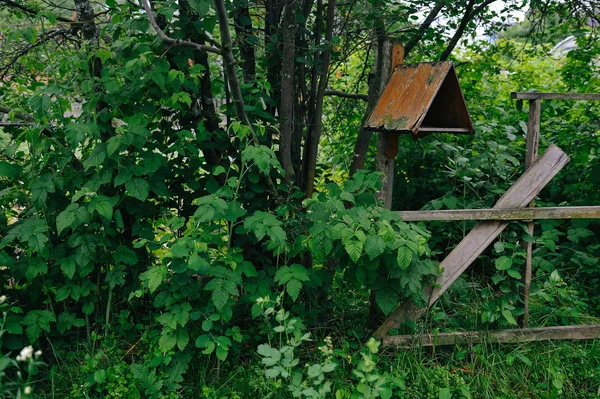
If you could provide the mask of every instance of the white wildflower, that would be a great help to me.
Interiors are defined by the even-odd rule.
[[[30,386],[26,386],[24,390],[24,394],[26,395],[30,395],[32,392],[32,388]]]
[[[20,353],[16,358],[17,361],[24,361],[31,358],[33,354],[33,347],[31,346],[27,346],[22,349]]]
[[[0,304],[4,303],[5,302],[7,298],[6,295],[2,295],[1,297],[0,295]]]
[[[35,353],[35,356],[38,357],[42,355],[42,351],[41,350],[37,350]]]

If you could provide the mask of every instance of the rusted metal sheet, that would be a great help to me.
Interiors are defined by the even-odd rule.
[[[395,69],[376,107],[367,122],[366,129],[394,133],[412,133],[416,138],[435,132],[467,133],[472,134],[474,130],[454,68],[451,62],[437,62],[435,63],[423,63],[411,65],[400,65]]]

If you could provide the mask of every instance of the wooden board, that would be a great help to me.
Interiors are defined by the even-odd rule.
[[[503,221],[550,219],[589,219],[600,218],[600,206],[582,206],[578,207],[558,207],[536,208],[489,209],[471,209],[449,210],[404,211],[397,211],[403,221],[409,222],[422,221],[462,221],[505,220]]]
[[[600,101],[600,93],[553,93],[531,92],[512,92],[511,95],[512,99],[525,100],[536,100],[540,99],[557,100],[593,100]]]
[[[466,269],[495,239],[507,226],[509,222],[493,221],[481,222],[469,233],[464,238],[442,262],[439,266],[443,271],[434,287],[426,288],[429,297],[428,306],[432,305]],[[528,171],[517,180],[497,202],[494,208],[517,208],[527,206],[542,189],[568,162],[569,158],[562,150],[555,145],[551,145],[546,151],[531,167]],[[375,334],[379,338],[384,337],[390,329],[395,327],[402,323],[408,318],[415,319],[421,315],[422,311],[418,309],[411,303],[404,303],[401,307],[391,313],[387,320],[379,327]]]
[[[526,172],[538,158],[540,130],[541,104],[541,99],[529,100],[529,114],[526,141],[525,170]],[[521,296],[524,306],[524,314],[518,318],[519,327],[525,328],[528,326],[529,312],[529,298],[532,275],[532,261],[533,241],[528,241],[523,244],[526,251],[526,261],[523,270],[523,287],[521,287]],[[529,236],[533,236],[535,224],[532,221],[528,223],[527,230]],[[533,200],[527,205],[531,208],[535,208],[535,201]]]
[[[535,341],[554,340],[575,340],[594,339],[600,337],[600,325],[584,325],[580,326],[567,326],[536,328],[515,329],[505,330],[483,331],[456,332],[413,335],[406,335],[388,336],[383,339],[383,345],[392,345],[400,347],[409,347],[415,345],[424,347],[486,342],[487,343],[518,343]]]

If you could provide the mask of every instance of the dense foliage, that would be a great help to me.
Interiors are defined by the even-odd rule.
[[[68,1],[57,9],[53,4],[0,0],[0,24],[3,28],[0,67],[0,115],[6,115],[0,135],[0,397],[257,397],[349,398],[514,396],[514,385],[527,395],[595,397],[600,377],[598,344],[538,352],[525,346],[508,350],[480,345],[436,355],[412,350],[390,356],[369,335],[400,302],[427,303],[423,288],[440,274],[438,264],[475,223],[406,223],[380,201],[381,177],[375,170],[375,145],[361,144],[361,124],[386,80],[386,52],[392,39],[406,43],[407,62],[454,58],[476,130],[475,137],[432,135],[418,141],[403,140],[395,167],[393,209],[489,208],[522,172],[526,112],[508,96],[511,91],[599,91],[597,33],[587,25],[587,2],[531,2],[530,22],[504,31],[506,16],[523,5],[506,1],[502,10],[489,7],[491,2],[396,2],[249,1],[109,2],[96,8],[87,0]],[[535,326],[589,323],[600,317],[599,224],[595,220],[541,221],[532,238],[515,222],[436,305],[426,321],[401,327],[408,331],[511,327],[523,312],[519,295],[524,241],[535,240],[531,319]],[[598,205],[600,111],[597,103],[544,102],[542,149],[554,142],[572,157],[569,165],[540,195],[538,205]],[[488,369],[491,357],[501,357],[506,375],[527,372],[533,383],[523,387],[521,378],[473,374],[474,368]],[[563,39],[568,26],[578,45],[565,54],[551,53],[552,38]],[[476,39],[478,23],[490,34],[506,34],[487,44]],[[366,95],[339,97],[339,92],[368,91]],[[550,24],[550,39],[539,30],[542,23]],[[540,21],[549,13],[565,20]]]

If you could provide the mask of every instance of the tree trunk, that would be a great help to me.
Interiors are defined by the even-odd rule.
[[[329,0],[327,11],[325,39],[328,47],[322,54],[321,61],[321,68],[319,76],[319,84],[314,103],[315,105],[313,113],[313,122],[309,125],[307,135],[307,142],[305,148],[306,167],[304,170],[306,182],[305,197],[311,197],[314,189],[314,181],[316,169],[317,154],[322,127],[322,116],[324,95],[328,84],[328,78],[331,49],[331,42],[333,35],[333,30],[336,0]]]
[[[369,78],[368,101],[366,110],[362,120],[355,144],[353,157],[349,173],[351,177],[356,171],[364,168],[366,156],[368,150],[372,132],[365,129],[364,126],[374,109],[385,87],[389,78],[391,61],[391,44],[386,42],[386,35],[383,23],[380,19],[376,19],[374,23],[374,39],[376,43],[375,49],[374,62]]]
[[[293,181],[295,174],[292,159],[292,139],[294,131],[294,114],[295,92],[294,79],[295,65],[296,13],[297,0],[285,0],[284,7],[282,25],[282,38],[283,52],[281,72],[281,98],[279,110],[280,126],[279,158],[285,173],[285,178],[287,182]]]

